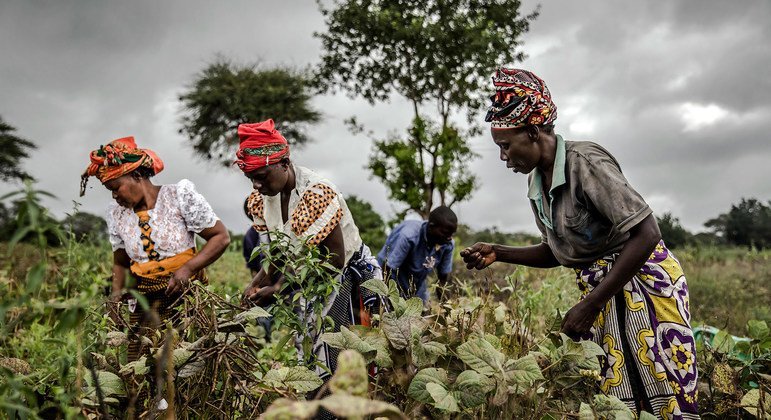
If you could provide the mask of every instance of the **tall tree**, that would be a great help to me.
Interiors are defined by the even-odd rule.
[[[370,163],[374,175],[388,186],[392,198],[400,201],[426,218],[438,194],[440,204],[448,205],[469,198],[476,179],[467,171],[467,164],[474,155],[469,148],[451,151],[457,144],[464,143],[474,130],[461,131],[451,120],[452,116],[465,110],[469,116],[479,108],[490,77],[496,66],[522,60],[524,56],[520,49],[520,36],[529,29],[529,22],[537,17],[537,11],[527,16],[520,16],[520,0],[337,0],[331,9],[319,6],[326,19],[327,32],[315,34],[323,42],[322,62],[318,71],[321,88],[328,90],[340,87],[352,96],[360,96],[372,103],[388,100],[394,94],[401,95],[412,104],[413,122],[405,139],[392,138],[376,141],[374,153]],[[398,173],[381,168],[397,168],[403,165],[411,167]],[[433,122],[426,108],[433,109],[438,121]]]
[[[739,204],[732,205],[729,211],[707,221],[704,226],[712,229],[723,238],[727,243],[742,246],[755,246],[761,248],[771,248],[771,201],[764,203],[754,198],[742,198]]]
[[[17,136],[13,133],[17,130],[12,126],[6,123],[0,115],[0,181],[22,180],[28,178],[33,179],[26,171],[22,170],[20,163],[24,159],[29,157],[29,152],[37,147],[30,141]]]
[[[321,114],[310,106],[311,95],[308,75],[303,71],[284,67],[264,68],[254,65],[238,65],[219,57],[215,62],[198,74],[189,89],[179,97],[185,110],[180,131],[191,139],[195,152],[206,159],[220,162],[225,165],[231,165],[238,140],[236,129],[240,123],[263,121],[271,117],[276,122],[276,126],[291,144],[303,144],[309,140],[306,132],[307,126],[320,120]]]

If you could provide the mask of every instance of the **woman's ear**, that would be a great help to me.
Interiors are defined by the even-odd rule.
[[[539,136],[539,127],[536,125],[529,125],[527,126],[528,136],[531,141],[537,141]]]

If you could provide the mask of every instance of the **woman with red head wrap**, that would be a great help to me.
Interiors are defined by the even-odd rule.
[[[129,286],[144,295],[158,317],[145,313],[141,307],[129,302],[130,324],[141,326],[140,331],[147,335],[148,330],[174,315],[174,304],[192,280],[207,281],[203,269],[220,257],[229,243],[229,234],[208,203],[188,179],[169,185],[154,185],[150,179],[165,167],[160,158],[151,150],[138,148],[132,136],[112,141],[90,153],[90,163],[81,179],[81,196],[85,193],[87,179],[93,175],[111,192],[114,200],[108,208],[107,221],[114,262],[111,302],[116,306],[127,292],[126,270],[130,269],[137,283]],[[136,360],[142,353],[139,339],[129,343],[129,360]],[[207,241],[200,253],[196,251],[194,237],[196,233]],[[122,322],[118,316],[114,316],[115,322]]]
[[[375,304],[378,299],[365,289],[359,290],[359,284],[371,278],[382,278],[382,272],[376,260],[362,240],[343,196],[334,184],[309,169],[293,164],[289,158],[289,147],[286,140],[275,128],[273,120],[252,124],[241,124],[238,128],[240,145],[235,163],[252,182],[254,190],[248,200],[248,209],[262,243],[269,242],[278,231],[297,241],[322,248],[329,257],[329,262],[342,271],[339,290],[331,295],[326,311],[320,316],[330,316],[334,321],[334,331],[339,331],[340,327],[368,321],[368,312],[363,309]],[[245,299],[265,306],[275,293],[291,293],[291,290],[282,290],[283,278],[272,265],[266,270],[261,268],[244,293]],[[325,363],[329,371],[335,371],[338,350],[326,346],[318,339],[323,331],[314,331],[314,350],[319,362]],[[319,368],[318,373],[323,379],[329,376],[329,372]]]
[[[516,173],[528,174],[528,196],[543,243],[528,247],[513,247],[495,244],[478,243],[460,252],[468,268],[482,269],[496,261],[538,267],[566,266],[575,270],[582,299],[565,314],[562,331],[575,339],[592,340],[602,348],[604,355],[600,386],[603,392],[617,397],[638,415],[644,410],[663,418],[697,419],[695,343],[690,325],[688,290],[683,270],[674,255],[666,248],[651,209],[625,178],[616,159],[597,143],[566,141],[554,132],[557,109],[543,80],[527,70],[502,68],[493,75],[495,94],[485,121],[490,122],[493,141],[500,149],[500,159]]]

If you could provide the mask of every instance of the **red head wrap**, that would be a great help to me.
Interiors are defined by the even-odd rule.
[[[496,93],[492,98],[493,102],[487,113],[485,120],[491,123],[492,128],[511,128],[522,127],[526,125],[543,125],[553,123],[557,117],[557,109],[552,99],[551,94],[544,81],[530,71],[525,70],[501,67],[492,77]]]
[[[258,123],[239,124],[238,128],[238,134],[240,141],[239,149],[236,153],[237,158],[234,163],[245,173],[251,172],[264,166],[279,162],[283,158],[289,156],[289,148],[287,140],[276,130],[272,119]]]
[[[129,173],[140,167],[150,168],[155,175],[164,169],[163,161],[151,150],[138,148],[133,137],[125,137],[114,140],[90,153],[90,164],[81,177],[81,187],[80,196],[84,195],[88,177],[95,176],[103,183]]]

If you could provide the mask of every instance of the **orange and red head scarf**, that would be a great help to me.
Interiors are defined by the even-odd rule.
[[[273,163],[277,163],[282,159],[289,156],[289,148],[287,140],[275,129],[274,121],[270,119],[259,123],[240,124],[238,127],[238,134],[240,141],[239,149],[236,153],[237,158],[234,163],[245,173],[251,172],[262,167]]]
[[[90,164],[81,177],[81,187],[80,196],[84,195],[88,177],[95,176],[103,183],[129,173],[140,167],[146,167],[152,170],[153,174],[161,172],[164,167],[162,160],[151,150],[138,148],[133,137],[125,137],[114,140],[90,153]]]
[[[503,67],[496,71],[492,78],[496,92],[492,98],[493,102],[484,120],[491,123],[492,128],[515,128],[530,125],[543,125],[553,123],[557,117],[557,108],[552,99],[551,94],[544,81],[530,71]]]

